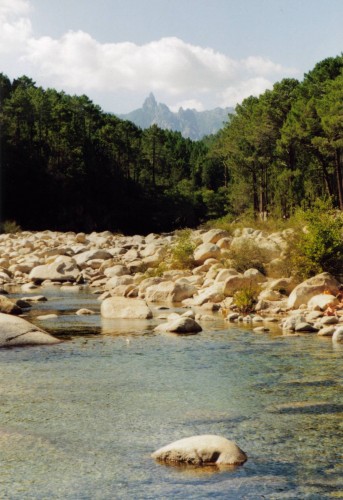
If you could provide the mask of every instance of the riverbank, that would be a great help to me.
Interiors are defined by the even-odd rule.
[[[278,324],[285,334],[312,333],[342,341],[343,309],[340,292],[341,282],[326,272],[298,284],[293,277],[283,274],[287,268],[285,258],[291,230],[268,234],[246,227],[231,234],[222,229],[200,230],[184,233],[138,235],[128,237],[107,232],[86,234],[82,233],[28,232],[0,235],[0,312],[24,316],[34,301],[36,305],[45,301],[44,290],[55,287],[74,295],[86,288],[99,297],[101,317],[111,319],[154,319],[158,331],[173,331],[177,333],[196,333],[201,331],[203,323],[209,323],[219,314],[228,322],[241,322],[253,325],[256,332],[269,332],[271,324]],[[178,313],[162,314],[158,307],[178,306]],[[80,315],[100,314],[81,305],[76,313]],[[34,316],[36,326],[50,318],[43,314]],[[245,271],[241,271],[232,266],[244,259]],[[15,288],[17,295],[13,301],[4,295]],[[249,267],[249,254],[254,247],[252,262],[257,267]],[[261,260],[256,265],[256,248]],[[18,341],[23,338],[22,325]],[[18,297],[19,288],[23,294]]]

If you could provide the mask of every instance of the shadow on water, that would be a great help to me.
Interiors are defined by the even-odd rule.
[[[273,413],[290,414],[328,414],[343,413],[343,404],[334,404],[322,402],[307,402],[305,403],[294,403],[276,406],[274,409],[270,407],[269,411]]]

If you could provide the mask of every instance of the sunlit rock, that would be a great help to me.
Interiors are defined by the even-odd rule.
[[[234,442],[220,436],[212,435],[199,435],[181,439],[159,449],[152,454],[152,458],[162,462],[180,464],[185,463],[195,465],[217,464],[236,465],[241,465],[247,461],[247,454],[239,448]]]
[[[22,318],[0,313],[0,347],[49,344],[58,344],[60,341],[43,330]]]
[[[141,299],[120,297],[109,297],[102,302],[101,307],[101,315],[105,318],[132,319],[147,319],[152,318],[152,312],[145,301]]]

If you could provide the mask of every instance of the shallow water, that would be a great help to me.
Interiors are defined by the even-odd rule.
[[[204,331],[194,337],[152,333],[154,322],[126,321],[101,321],[99,316],[76,316],[75,311],[82,306],[99,311],[99,303],[94,295],[42,290],[49,300],[34,307],[26,316],[37,323],[36,315],[59,311],[62,315],[57,319],[38,323],[43,327],[67,340],[57,346],[6,349],[0,351],[0,465],[0,498],[21,499],[92,499],[221,498],[225,499],[288,498],[343,498],[343,463],[342,459],[343,415],[342,385],[343,349],[332,345],[331,340],[309,335],[294,338],[281,336],[277,329],[271,334],[257,334],[247,328],[230,327],[219,318],[215,323],[203,323]],[[235,441],[249,456],[245,466],[235,468],[182,468],[159,465],[150,458],[150,453],[169,442],[196,434],[219,434]]]

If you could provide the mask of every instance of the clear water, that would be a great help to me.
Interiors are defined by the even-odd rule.
[[[80,306],[99,310],[99,303],[94,295],[68,293],[61,296],[57,290],[41,290],[50,300],[34,307],[27,317],[38,323],[34,316],[58,310],[62,315],[57,319],[39,323],[48,330],[64,337],[66,342],[55,346],[0,350],[0,499],[196,499],[209,498],[232,499],[284,498],[305,499],[343,498],[343,411],[342,384],[343,348],[332,344],[331,340],[310,335],[294,338],[282,337],[277,329],[272,334],[258,334],[248,329],[228,327],[219,317],[215,323],[203,324],[204,331],[194,337],[152,333],[153,322],[110,321],[102,322],[99,315],[80,317],[73,314]],[[237,442],[250,458],[244,466],[236,468],[197,468],[164,466],[154,462],[149,455],[159,447],[182,437],[208,433],[222,435]]]

